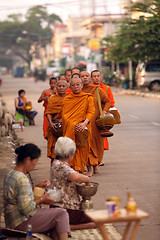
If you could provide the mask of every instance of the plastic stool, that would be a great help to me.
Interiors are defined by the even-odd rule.
[[[11,127],[11,133],[13,129],[13,125],[15,124],[19,124],[21,126],[17,128],[21,128],[21,131],[23,131],[23,129],[22,122],[20,121],[14,121],[16,122],[12,122]]]

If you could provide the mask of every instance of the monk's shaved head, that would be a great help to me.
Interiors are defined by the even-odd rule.
[[[59,79],[57,82],[57,87],[59,84],[63,84],[62,83],[67,86],[67,81],[63,79]]]
[[[77,79],[79,79],[80,82],[82,83],[82,82],[81,78],[80,78],[76,76],[72,78],[71,77],[69,84],[70,82],[70,86],[72,81],[72,80]]]
[[[84,85],[89,85],[91,80],[90,78],[90,74],[86,71],[81,71],[80,76],[81,79]]]
[[[70,83],[70,88],[74,94],[78,94],[81,93],[83,86],[83,84],[81,79],[77,77],[73,78],[71,78]]]
[[[57,88],[57,93],[61,96],[65,96],[66,92],[68,88],[66,80],[58,80],[57,83],[56,90]]]

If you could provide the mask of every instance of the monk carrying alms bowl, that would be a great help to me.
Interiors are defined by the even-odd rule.
[[[116,122],[116,121],[113,115],[109,113],[107,113],[107,114],[102,117],[101,117],[96,120],[96,124],[100,131],[100,136],[105,137],[110,137],[114,135],[114,133],[109,131],[114,125]]]
[[[59,137],[63,136],[63,132],[62,123],[60,119],[56,119],[52,121],[55,125],[56,126],[56,130],[53,128],[51,129],[53,133],[54,136]]]

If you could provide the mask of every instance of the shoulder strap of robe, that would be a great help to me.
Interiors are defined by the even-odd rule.
[[[108,92],[109,86],[107,85],[106,93],[108,97]]]

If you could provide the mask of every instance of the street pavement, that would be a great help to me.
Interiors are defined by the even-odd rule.
[[[109,139],[110,151],[105,151],[104,158],[105,165],[103,167],[99,167],[100,173],[92,177],[90,181],[95,181],[99,183],[98,193],[93,197],[94,209],[101,209],[105,208],[105,199],[111,196],[118,196],[121,198],[120,207],[124,207],[127,200],[127,192],[130,191],[137,203],[138,207],[150,214],[150,218],[148,219],[142,220],[136,239],[139,240],[160,240],[160,216],[159,204],[160,194],[159,180],[160,170],[159,158],[160,132],[160,110],[159,106],[160,102],[158,98],[137,96],[136,94],[128,95],[126,91],[120,91],[113,88],[116,105],[120,112],[123,124],[115,126],[112,130],[114,132],[114,136]],[[49,177],[50,165],[50,160],[46,158],[47,142],[43,138],[42,126],[43,120],[43,109],[42,104],[38,104],[37,100],[43,90],[48,88],[48,81],[42,82],[43,81],[34,82],[33,79],[21,78],[15,78],[7,76],[3,76],[3,84],[0,89],[0,93],[2,93],[4,101],[7,103],[7,107],[9,111],[14,112],[14,100],[19,89],[25,89],[28,100],[32,101],[33,108],[37,110],[38,114],[36,117],[36,126],[26,126],[23,132],[17,132],[18,136],[25,143],[31,142],[36,144],[42,149],[42,155],[37,165],[36,170],[31,174],[35,183]],[[117,225],[118,231],[122,232],[124,229],[124,224],[122,223]]]

